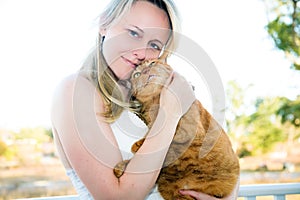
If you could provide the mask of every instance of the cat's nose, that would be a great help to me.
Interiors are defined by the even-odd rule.
[[[147,74],[150,70],[150,68],[148,67],[144,69],[143,68],[142,74]]]

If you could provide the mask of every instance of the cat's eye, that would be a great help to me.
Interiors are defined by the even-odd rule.
[[[156,63],[156,61],[152,61],[149,65],[149,67],[151,67],[155,65]]]
[[[139,72],[137,72],[133,74],[133,78],[136,78],[140,76],[142,74]]]

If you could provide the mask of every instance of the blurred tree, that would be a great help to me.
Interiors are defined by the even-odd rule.
[[[248,146],[249,142],[245,134],[246,128],[247,115],[246,114],[250,107],[250,105],[247,105],[245,98],[245,94],[252,85],[248,85],[246,88],[242,88],[237,82],[232,80],[228,82],[226,91],[228,102],[227,100],[226,117],[226,121],[227,131],[232,141],[234,147],[239,157],[243,157],[251,155],[251,150],[250,152]]]
[[[267,12],[269,19],[269,21],[266,27],[267,30],[274,42],[276,47],[284,52],[286,56],[292,63],[291,67],[296,70],[300,70],[300,9],[299,0],[263,0],[266,4]]]
[[[54,138],[53,134],[52,129],[53,128],[45,128],[45,134],[49,137],[52,142]]]
[[[284,130],[281,121],[281,117],[275,113],[284,105],[282,98],[276,97],[268,97],[253,99],[252,102],[246,96],[246,94],[252,85],[250,85],[244,88],[239,85],[234,80],[227,83],[227,94],[228,104],[226,114],[227,131],[234,144],[237,153],[240,158],[247,156],[264,154],[272,150],[272,147],[278,142],[286,140],[289,136],[288,132]]]
[[[278,142],[286,140],[286,136],[283,132],[279,117],[276,114],[276,112],[281,105],[281,98],[275,97],[276,98],[267,97],[262,99],[262,98],[257,99],[256,104],[256,110],[253,114],[248,117],[247,126],[247,133],[251,147],[252,153],[257,154],[262,154],[266,153],[272,149],[273,145]]]
[[[280,99],[282,100],[283,104],[275,113],[281,117],[281,121],[282,123],[289,122],[295,126],[298,127],[300,127],[300,94],[294,101],[284,97]]]
[[[2,141],[0,139],[0,156],[1,156],[5,153],[7,149],[7,145]]]
[[[291,68],[293,69],[300,70],[300,5],[299,0],[263,0],[266,4],[267,12],[269,19],[266,29],[273,40],[276,47],[284,52],[286,56],[292,63]],[[281,117],[282,124],[288,138],[288,148],[292,148],[294,140],[295,139],[300,137],[298,133],[300,125],[300,97],[299,95],[295,101],[290,100],[285,97],[281,98],[282,105],[280,106],[276,112],[276,115]],[[287,150],[288,154],[291,150]]]
[[[286,151],[288,155],[292,152],[293,145],[295,140],[299,138],[300,138],[300,95],[295,99],[297,100],[291,100],[285,97],[281,97],[282,104],[277,111],[276,114],[281,117],[281,122],[283,125],[285,132],[288,137],[287,146]]]
[[[37,141],[39,143],[48,142],[52,140],[52,132],[47,129],[43,127],[37,127],[35,128],[23,128],[17,133],[15,133],[15,139],[24,140],[29,139],[33,139]]]

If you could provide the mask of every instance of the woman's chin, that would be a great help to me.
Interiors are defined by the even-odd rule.
[[[120,80],[126,81],[130,79],[131,77],[131,73],[133,72],[130,72],[130,73],[118,75],[116,73],[117,78]]]

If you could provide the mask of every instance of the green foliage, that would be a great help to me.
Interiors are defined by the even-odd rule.
[[[245,157],[250,156],[252,155],[251,151],[250,151],[248,147],[247,149],[247,143],[241,143],[241,146],[239,148],[237,152],[238,157],[241,158]]]
[[[46,149],[41,149],[43,144],[49,142],[53,142],[53,135],[51,130],[43,127],[37,127],[35,128],[23,128],[16,132],[6,130],[4,131],[0,131],[0,156],[6,160],[13,160],[23,162],[27,162],[30,158],[35,157],[41,152]],[[6,138],[10,141],[10,145],[5,145],[5,143],[1,142],[1,138]]]
[[[6,150],[3,154],[2,156],[7,160],[10,161],[8,160],[13,160],[17,157],[18,151],[17,147],[15,145],[11,145],[9,146],[8,146]]]
[[[252,153],[249,146],[249,140],[245,134],[246,129],[247,125],[248,117],[246,114],[250,106],[246,104],[245,98],[245,94],[251,85],[247,86],[247,88],[243,88],[235,81],[230,81],[227,85],[227,92],[226,90],[228,102],[226,113],[226,117],[227,131],[232,140],[237,147],[237,154],[239,157],[243,157],[251,155]]]
[[[267,7],[268,15],[271,19],[267,25],[266,28],[269,34],[273,40],[275,45],[278,49],[282,50],[291,61],[292,65],[291,67],[295,69],[300,70],[300,9],[299,0],[265,0]]]
[[[43,128],[44,127],[38,127],[34,128],[23,128],[17,133],[15,133],[15,139],[19,140],[32,139],[36,140],[38,144],[39,143],[48,142],[52,140],[53,138],[51,130]]]
[[[0,140],[0,156],[2,156],[5,152],[7,150],[7,146],[4,142]]]
[[[265,97],[257,98],[254,102],[248,103],[245,100],[245,94],[249,86],[247,88],[243,88],[233,81],[228,83],[228,84],[227,96],[228,98],[228,107],[226,114],[228,132],[233,142],[237,147],[237,153],[240,157],[264,154],[272,150],[273,146],[277,143],[295,139],[299,137],[300,127],[298,126],[300,122],[300,95],[295,102],[281,97]],[[294,127],[290,127],[292,123]]]
[[[279,17],[274,20],[270,22],[267,26],[268,32],[270,34],[274,41],[276,46],[280,49],[286,52],[289,52],[294,55],[300,55],[300,50],[298,46],[296,44],[294,40],[298,38],[294,38],[295,36],[293,35],[298,33],[293,32],[294,28],[292,24],[287,24],[284,22],[280,21],[280,19]],[[300,36],[296,35],[296,37],[299,37]]]
[[[285,138],[281,129],[272,123],[265,117],[267,116],[263,116],[261,120],[255,120],[251,126],[253,127],[253,131],[249,133],[249,140],[253,145],[253,153],[258,154],[262,154],[266,153],[271,150],[274,145],[278,142],[283,141]]]
[[[247,124],[248,138],[252,145],[252,150],[254,154],[263,154],[267,152],[272,149],[273,145],[280,141],[284,141],[286,138],[281,128],[281,124],[279,122],[279,118],[274,114],[281,104],[280,98],[266,98],[264,99],[258,99],[256,104],[257,108],[256,112],[249,116]]]
[[[53,141],[54,138],[53,133],[51,128],[49,129],[45,129],[45,133],[48,137],[49,135],[49,138]]]
[[[289,122],[295,126],[298,127],[300,127],[300,95],[299,95],[296,100],[293,101],[286,98],[282,98],[283,105],[276,111],[276,114],[281,117],[281,121],[283,124],[287,122]]]
[[[247,119],[246,113],[249,109],[250,105],[247,105],[245,99],[245,94],[247,91],[251,86],[252,85],[248,85],[246,88],[242,88],[236,81],[229,81],[228,84],[226,94],[227,92],[228,105],[226,113],[228,121],[227,120],[227,125],[229,132],[230,135],[231,133],[231,129],[236,130],[239,126],[243,126],[245,124],[245,120]]]

